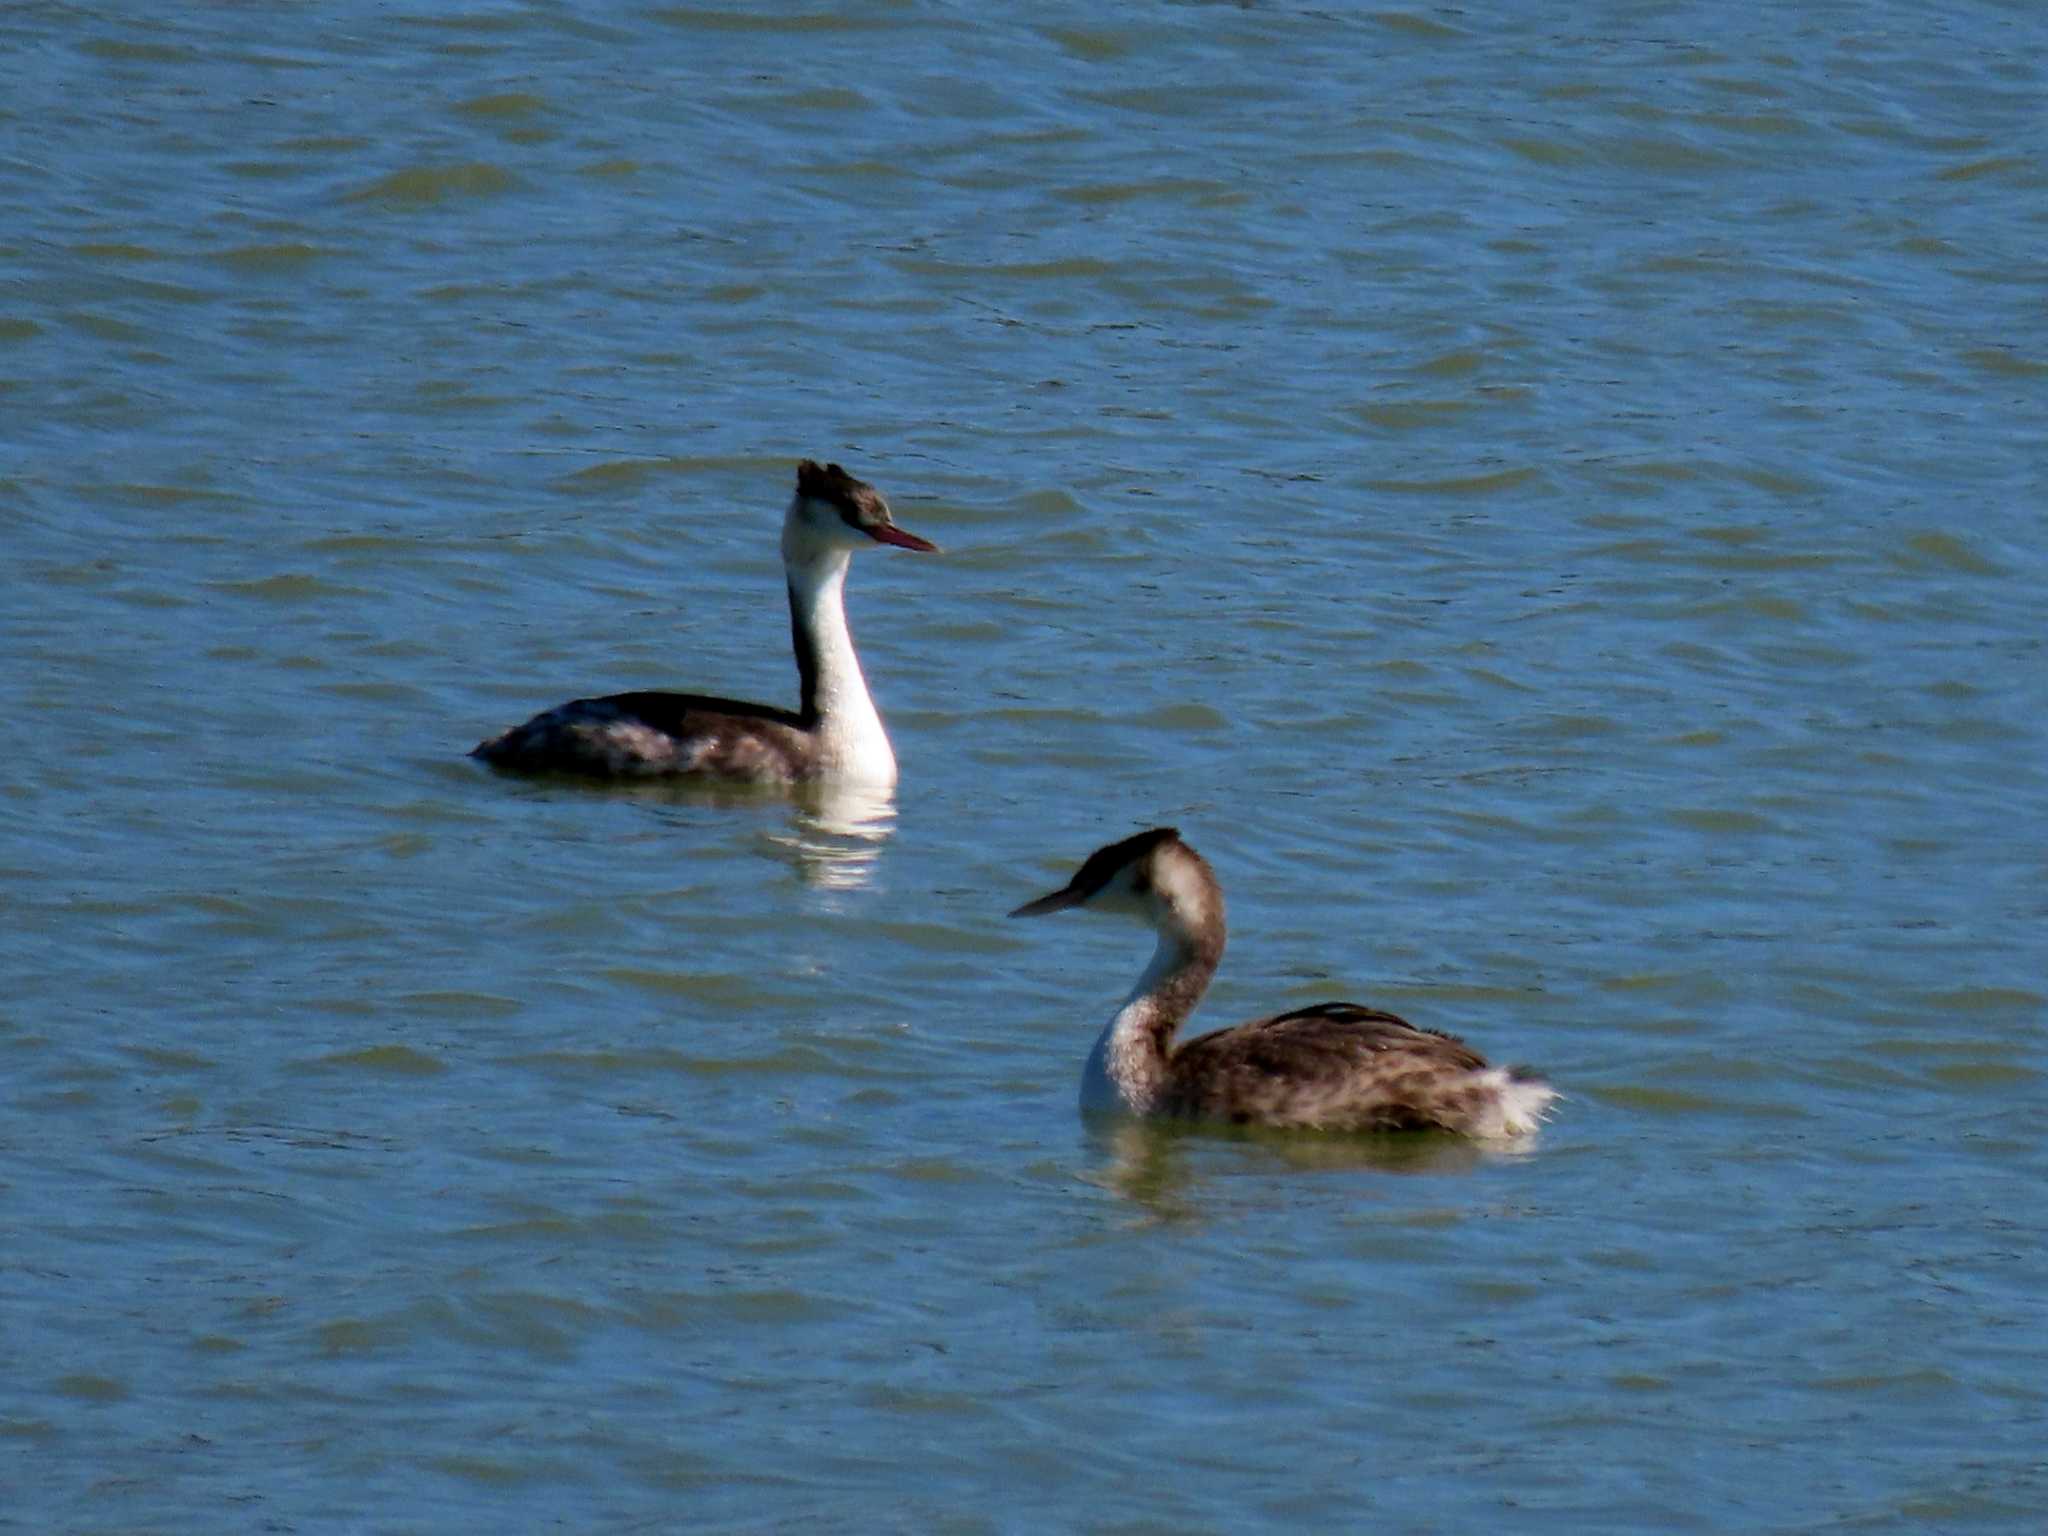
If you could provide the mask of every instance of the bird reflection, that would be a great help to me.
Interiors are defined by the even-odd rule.
[[[791,794],[792,816],[788,832],[768,834],[766,840],[774,856],[791,863],[805,883],[824,890],[854,890],[870,885],[884,846],[893,833],[896,816],[893,788],[869,784],[819,782],[802,785]]]
[[[758,823],[737,834],[765,857],[791,866],[805,884],[826,890],[855,890],[871,884],[884,845],[893,834],[896,814],[893,790],[885,785],[811,782],[795,786],[665,780],[606,787],[606,799],[636,798],[659,806],[664,816],[692,826],[705,824],[696,812],[714,811],[721,820],[729,812],[752,810],[780,825],[782,830],[759,830]]]
[[[1247,1174],[1355,1172],[1408,1175],[1461,1175],[1500,1159],[1528,1155],[1532,1139],[1501,1147],[1439,1132],[1409,1131],[1359,1135],[1313,1134],[1196,1122],[1091,1117],[1085,1126],[1089,1145],[1105,1157],[1097,1181],[1166,1222],[1198,1220],[1210,1213],[1200,1195],[1205,1183]]]

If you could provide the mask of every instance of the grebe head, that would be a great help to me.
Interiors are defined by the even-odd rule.
[[[1132,916],[1163,933],[1195,934],[1221,930],[1224,909],[1219,885],[1207,862],[1181,839],[1175,828],[1154,828],[1102,848],[1089,856],[1066,887],[1024,904],[1009,914],[1012,918],[1036,916],[1079,906]]]
[[[805,564],[835,552],[850,552],[876,542],[920,552],[937,552],[936,545],[895,525],[887,501],[873,486],[848,474],[838,463],[824,465],[806,459],[798,466],[796,492],[785,520],[781,547],[787,563]]]

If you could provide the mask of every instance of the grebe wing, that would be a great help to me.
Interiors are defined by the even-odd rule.
[[[651,777],[698,774],[729,778],[788,780],[804,776],[815,750],[812,731],[799,715],[789,710],[703,695],[643,691],[574,700],[540,714],[473,748],[473,755],[497,767],[526,772],[561,772],[616,777]]]
[[[1469,1073],[1486,1069],[1486,1060],[1455,1037],[1412,1025],[1392,1013],[1358,1004],[1335,1002],[1303,1008],[1198,1037],[1173,1052],[1169,1068],[1170,1112],[1242,1123],[1392,1129],[1447,1123],[1435,1100],[1450,1094],[1462,1096]]]
[[[600,707],[637,718],[653,728],[678,735],[692,728],[694,721],[707,717],[737,722],[764,722],[792,729],[805,729],[804,722],[796,712],[772,706],[703,695],[655,691],[637,691],[572,702],[561,708]]]

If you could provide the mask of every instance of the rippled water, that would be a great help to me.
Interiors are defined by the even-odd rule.
[[[841,8],[17,8],[0,17],[0,513],[12,750],[0,806],[0,1528],[35,1530],[919,1529],[2031,1530],[2048,1514],[2043,1175],[2048,666],[2044,666],[2044,19],[2032,5],[1489,5],[1367,14],[1254,6],[1037,7],[1017,16],[856,0]],[[1072,1107],[1082,1056],[1146,949],[1115,923],[1002,921],[1100,842],[1174,820],[1223,876],[1236,932],[1207,1021],[1338,995],[1383,1004],[1545,1069],[1569,1097],[1533,1151],[1086,1129]],[[793,697],[773,531],[800,455],[870,477],[947,558],[862,557],[852,616],[905,772],[895,803],[520,784],[462,758],[481,735],[576,693],[661,685]]]

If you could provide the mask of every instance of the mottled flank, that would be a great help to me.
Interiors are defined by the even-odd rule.
[[[527,773],[555,772],[610,778],[646,778],[698,775],[766,783],[792,783],[811,776],[818,760],[803,722],[795,713],[733,701],[693,695],[643,692],[571,701],[478,745],[471,754],[498,768]]]
[[[1456,1037],[1414,1026],[1388,1012],[1342,1001],[1315,1005],[1205,1035],[1176,1048],[1173,1039],[1206,991],[1223,954],[1227,929],[1221,888],[1208,864],[1171,829],[1159,827],[1096,851],[1063,889],[1019,907],[1012,916],[1034,916],[1077,905],[1134,915],[1157,930],[1160,945],[1139,983],[1097,1040],[1082,1077],[1082,1108],[1247,1125],[1357,1132],[1436,1129],[1485,1138],[1523,1136],[1540,1126],[1557,1094],[1538,1076],[1521,1068],[1497,1069]]]
[[[1484,1058],[1454,1036],[1413,1026],[1391,1013],[1347,1002],[1329,1002],[1236,1026],[1191,1040],[1170,1053],[1160,1114],[1272,1126],[1357,1131],[1382,1131],[1439,1128],[1481,1135],[1514,1135],[1534,1130],[1554,1093],[1540,1079],[1516,1069],[1490,1069]]]

